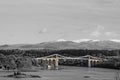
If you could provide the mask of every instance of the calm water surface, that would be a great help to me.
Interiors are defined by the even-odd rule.
[[[23,73],[30,74],[39,75],[43,78],[20,78],[22,79],[10,78],[0,77],[0,79],[1,80],[114,80],[114,78],[117,72],[119,72],[120,74],[120,71],[118,70],[109,69],[97,68],[93,68],[77,67],[67,67],[63,66],[61,67],[65,69],[59,70],[41,70],[38,72],[25,72]],[[12,74],[14,72],[9,72],[1,71],[0,74],[0,76],[6,75],[8,74]]]

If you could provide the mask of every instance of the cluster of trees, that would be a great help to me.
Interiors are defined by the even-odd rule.
[[[33,56],[36,57],[40,57],[47,56],[53,54],[58,54],[66,56],[72,56],[70,57],[75,56],[81,56],[90,55],[99,57],[110,56],[116,56],[118,52],[120,55],[120,50],[79,50],[73,49],[67,50],[69,49],[65,50],[52,50],[44,49],[42,50],[25,50],[25,55],[33,57]]]
[[[116,69],[120,69],[120,58],[114,59],[116,58],[110,58],[112,59],[108,59],[108,61],[101,62],[101,63],[96,66],[98,67],[109,68]]]
[[[36,61],[30,57],[21,55],[22,56],[18,55],[5,55],[1,53],[0,54],[0,67],[6,70],[13,70],[18,69],[22,69],[26,68],[31,69],[33,65],[34,66],[37,65]]]
[[[115,53],[119,53],[120,55],[120,50],[81,50],[77,49],[79,50],[74,49],[70,49],[69,51],[69,49],[65,50],[52,50],[44,49],[40,50],[42,49],[28,50],[24,50],[14,49],[12,50],[0,50],[0,54],[1,53],[5,55],[22,55],[32,57],[40,57],[47,56],[53,54],[58,54],[66,56],[83,56],[87,55],[100,56],[116,56],[117,54]]]

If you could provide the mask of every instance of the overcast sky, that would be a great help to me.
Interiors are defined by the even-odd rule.
[[[0,0],[0,44],[10,44],[29,43],[38,43],[46,41],[54,41],[60,39],[70,40],[89,39],[98,39],[102,40],[115,39],[120,39],[120,0]]]

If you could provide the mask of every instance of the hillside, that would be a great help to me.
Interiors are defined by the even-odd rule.
[[[88,41],[84,41],[77,43],[79,42],[67,41],[59,41],[45,42],[37,44],[22,44],[8,45],[2,45],[1,44],[0,49],[49,49],[54,50],[69,49],[83,49],[96,50],[94,49],[101,50],[109,50],[120,49],[120,43],[119,42],[109,41],[111,40],[103,41],[94,41],[90,40]]]

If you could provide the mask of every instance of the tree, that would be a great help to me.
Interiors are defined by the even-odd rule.
[[[16,66],[16,60],[17,58],[13,55],[8,55],[6,59],[7,60],[7,64],[9,67],[9,69],[14,69],[12,70],[16,69],[17,64]]]
[[[0,64],[1,68],[4,66],[5,62],[6,56],[2,54],[0,54]]]

